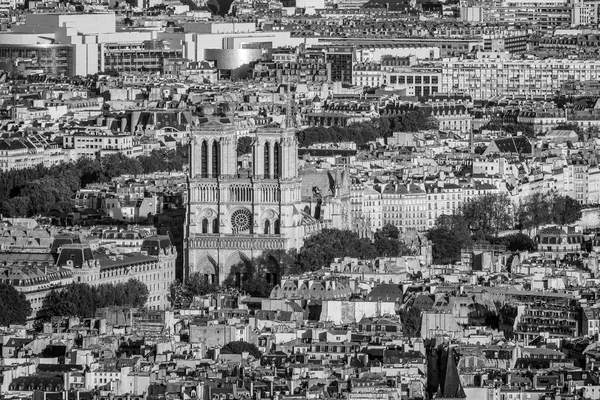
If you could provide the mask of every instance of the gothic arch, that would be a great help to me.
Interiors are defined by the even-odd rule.
[[[242,253],[238,251],[236,251],[229,256],[225,264],[225,268],[224,272],[226,273],[225,278],[231,284],[235,286],[239,286],[242,282],[248,279],[252,274],[252,263],[248,257]]]
[[[266,281],[270,284],[275,285],[279,283],[281,276],[280,265],[276,257],[271,254],[266,254],[261,261],[261,264],[259,272]]]
[[[220,281],[218,280],[219,270],[218,263],[210,255],[205,253],[199,257],[191,273],[198,273],[206,277],[210,283],[217,283]]]

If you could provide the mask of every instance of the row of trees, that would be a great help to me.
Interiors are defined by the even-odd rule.
[[[146,303],[148,298],[149,292],[145,284],[135,279],[131,279],[125,283],[111,284],[104,284],[94,287],[86,283],[73,283],[66,286],[60,291],[52,290],[44,300],[39,316],[46,320],[54,316],[66,317],[74,316],[82,318],[88,318],[94,316],[97,309],[107,307],[143,307]]]
[[[581,204],[571,197],[557,194],[534,193],[528,197],[517,207],[516,214],[517,224],[518,228],[529,230],[536,229],[543,225],[550,224],[554,224],[562,226],[574,223],[580,219],[582,215],[582,208]]]
[[[302,131],[298,132],[299,147],[307,147],[316,143],[343,142],[354,142],[359,145],[384,137],[389,137],[394,131],[411,132],[416,132],[422,130],[436,129],[438,125],[437,121],[425,110],[418,107],[403,114],[390,117],[380,117],[368,122],[361,122],[352,124],[347,127],[334,126],[329,128],[317,127],[308,128]]]
[[[264,277],[258,274],[254,274],[238,284],[236,284],[232,278],[226,279],[222,286],[216,283],[211,283],[205,275],[198,273],[194,273],[184,282],[173,282],[170,287],[170,292],[169,299],[173,305],[187,305],[191,304],[195,296],[202,296],[215,293],[226,290],[229,288],[237,288],[242,292],[254,297],[269,297],[274,285],[266,281]]]
[[[125,174],[136,175],[161,171],[181,171],[187,160],[187,148],[179,146],[175,149],[167,150],[162,149],[153,151],[149,156],[141,156],[137,158],[129,158],[119,153],[105,156],[98,160],[87,158],[80,159],[75,162],[64,163],[48,168],[41,165],[26,169],[9,171],[0,173],[0,185],[3,189],[0,193],[0,213],[5,216],[14,217],[20,217],[36,215],[46,215],[54,210],[60,212],[70,210],[72,199],[76,191],[91,183],[102,183]]]
[[[409,253],[407,246],[399,238],[399,229],[392,225],[386,225],[375,234],[374,241],[359,237],[357,233],[348,230],[326,229],[308,238],[298,254],[296,266],[299,272],[311,271],[330,265],[335,258],[346,257],[352,257],[366,259],[370,259],[378,257],[393,257],[405,255]]]
[[[455,214],[439,216],[434,227],[428,231],[428,237],[433,243],[433,258],[436,263],[450,263],[460,260],[460,249],[472,245],[475,241],[484,240],[497,244],[505,244],[510,251],[534,250],[534,244],[529,236],[521,233],[500,237],[498,232],[514,228],[530,230],[548,224],[566,225],[574,223],[581,218],[581,205],[575,200],[568,196],[555,194],[549,195],[537,193],[528,197],[515,208],[506,194],[490,194],[467,200]]]

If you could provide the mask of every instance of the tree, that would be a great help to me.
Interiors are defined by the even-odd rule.
[[[258,359],[260,358],[262,354],[258,348],[254,344],[242,341],[231,341],[221,348],[221,354],[242,354],[243,352],[247,352],[255,358]]]
[[[432,252],[434,263],[447,264],[461,260],[461,248],[472,245],[471,233],[468,225],[465,219],[459,214],[453,215],[441,215],[437,218],[435,226],[427,232],[427,238],[431,241],[433,246]]]
[[[518,223],[521,228],[529,230],[539,228],[539,226],[547,224],[552,221],[551,198],[546,194],[537,192],[524,199],[517,209],[516,215]]]
[[[421,325],[421,313],[419,309],[415,307],[410,307],[409,309],[400,309],[400,317],[402,324],[402,330],[404,335],[408,337],[419,337],[421,332],[420,333]]]
[[[536,249],[536,245],[534,241],[528,235],[521,233],[515,233],[501,238],[507,249],[512,252],[527,251],[533,251]]]
[[[22,196],[19,196],[4,200],[0,206],[0,212],[3,216],[14,217],[26,217],[30,215],[30,198]]]
[[[240,289],[245,292],[251,296],[264,298],[269,297],[274,286],[268,282],[266,280],[262,275],[255,276],[254,276],[249,279],[242,282]]]
[[[117,305],[122,305],[134,307],[142,307],[146,304],[149,294],[148,288],[145,284],[140,281],[136,279],[129,279],[125,284],[121,283],[115,285],[115,289],[122,289],[124,296],[120,304],[114,304]]]
[[[427,111],[423,108],[417,107],[391,120],[391,128],[393,132],[399,131],[402,132],[417,132],[423,130],[428,130],[437,129],[439,124],[437,120],[431,116],[430,112]]]
[[[489,237],[497,237],[500,230],[508,229],[512,221],[512,216],[510,210],[512,206],[511,201],[505,193],[493,194],[483,195],[466,201],[462,206],[460,212],[467,223],[473,234],[478,239],[485,239]]]
[[[31,304],[26,298],[24,293],[17,291],[15,287],[11,285],[3,283],[0,283],[0,326],[7,326],[13,324],[17,324],[22,325],[26,323],[27,319],[32,312]]]
[[[93,287],[86,283],[73,283],[66,286],[60,291],[52,290],[44,300],[39,316],[47,319],[53,316],[76,316],[82,318],[88,318],[93,316],[98,308],[111,307],[143,307],[147,301],[149,292],[145,284],[135,279],[131,279],[124,283],[110,284],[103,284],[96,287]]]
[[[410,253],[408,248],[405,243],[399,240],[400,234],[398,227],[389,223],[376,231],[373,244],[376,250],[377,256],[384,257],[396,257],[408,254]]]
[[[86,283],[73,283],[66,286],[61,290],[52,290],[46,297],[43,302],[42,308],[40,311],[40,316],[47,319],[53,316],[67,317],[74,316],[82,318],[88,318],[94,315],[98,302],[98,296],[92,287]]]
[[[582,208],[581,204],[571,197],[564,195],[555,195],[552,199],[552,217],[555,224],[562,226],[572,224],[581,219],[582,215]]]
[[[218,290],[218,285],[214,283],[210,283],[207,277],[202,274],[198,273],[193,273],[185,283],[185,289],[186,295],[190,300],[195,296],[203,296],[207,294],[213,293]]]
[[[301,272],[312,271],[328,266],[333,262],[335,258],[348,257],[353,257],[363,259],[374,259],[377,255],[377,251],[374,245],[367,239],[361,238],[354,232],[348,230],[328,229],[324,230],[308,238],[298,254],[298,266]]]
[[[375,235],[381,235],[387,238],[398,239],[399,239],[400,235],[400,231],[398,227],[392,224],[388,223],[378,230]]]

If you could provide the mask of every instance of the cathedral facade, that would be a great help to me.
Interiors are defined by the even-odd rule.
[[[288,259],[288,250],[301,247],[306,225],[304,213],[300,211],[301,181],[298,177],[297,154],[297,141],[294,129],[275,127],[260,128],[252,136],[252,160],[250,170],[239,170],[237,152],[238,134],[234,123],[227,117],[212,116],[205,122],[191,129],[188,205],[186,219],[186,276],[196,273],[203,274],[210,282],[238,284],[252,275],[260,275],[271,283],[278,283]]]

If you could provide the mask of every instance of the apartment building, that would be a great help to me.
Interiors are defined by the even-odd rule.
[[[127,156],[134,156],[138,154],[134,144],[134,139],[132,135],[122,134],[115,134],[105,129],[99,129],[97,130],[91,130],[73,133],[63,138],[63,147],[65,154],[66,160],[73,161],[83,157],[87,157],[94,158],[113,153],[121,153]],[[140,147],[139,151],[141,152],[141,146],[136,147]]]
[[[42,253],[26,254],[13,253],[4,256],[3,265],[0,269],[0,282],[14,286],[17,291],[24,294],[26,298],[31,304],[32,312],[28,318],[34,318],[42,308],[45,297],[53,290],[61,290],[61,288],[73,282],[73,276],[71,271],[67,269],[53,266],[53,261],[52,257],[49,253],[43,254]]]
[[[92,285],[124,283],[130,279],[136,279],[145,284],[149,291],[147,307],[152,310],[164,309],[169,306],[168,296],[170,283],[175,280],[175,261],[178,254],[167,236],[153,236],[144,238],[140,252],[136,252],[120,254],[106,254],[94,253],[88,244],[71,244],[63,245],[56,262],[56,266],[69,269],[73,275],[73,282],[85,282]]]
[[[25,137],[27,138],[0,139],[0,171],[5,171],[28,168],[41,164],[47,167],[60,163],[64,158],[64,153],[58,144],[48,142],[44,138],[37,136]]]
[[[383,85],[386,81],[384,72],[382,68],[381,64],[373,63],[359,63],[354,66],[352,73],[352,84],[356,86],[379,87]]]
[[[422,188],[414,184],[408,184],[390,183],[381,188],[382,225],[391,224],[396,226],[403,232],[411,230],[423,231],[427,229],[427,216],[426,212],[427,204],[427,194]]]
[[[511,59],[504,55],[484,56],[477,59],[462,60],[452,59],[445,60],[442,64],[442,77],[441,92],[449,93],[454,92],[461,92],[469,95],[478,100],[483,100],[498,96],[524,95],[529,96],[552,96],[561,89],[563,83],[574,80],[585,81],[600,79],[600,60],[552,59]]]
[[[382,222],[382,197],[380,192],[371,187],[365,187],[363,192],[362,205],[363,214],[367,224],[370,228],[372,232],[374,232],[381,228],[384,224]]]
[[[427,195],[427,229],[433,227],[438,217],[442,215],[451,215],[460,209],[463,199],[463,188],[457,184],[440,182],[434,185],[427,185],[426,189]]]
[[[593,7],[579,0],[497,0],[490,3],[477,1],[469,2],[463,2],[461,9],[461,17],[463,21],[485,23],[499,23],[528,24],[538,31],[547,32],[559,28],[589,24],[594,21],[593,12]]]

